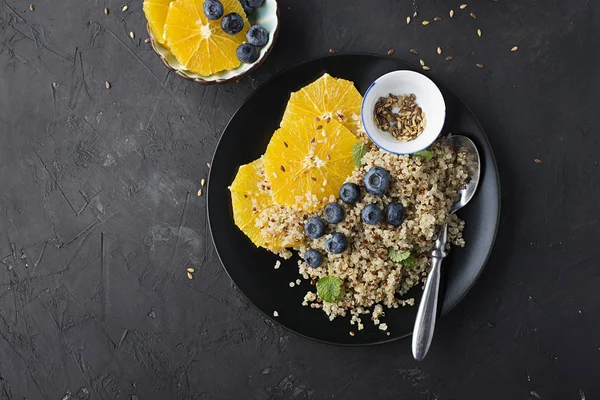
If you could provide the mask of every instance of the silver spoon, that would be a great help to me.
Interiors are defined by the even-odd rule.
[[[447,224],[444,224],[436,241],[432,256],[431,269],[428,276],[416,318],[412,340],[412,354],[418,362],[424,359],[430,347],[433,337],[437,313],[438,298],[440,282],[440,272],[442,261],[447,255],[445,250],[447,238]],[[475,194],[480,176],[480,159],[478,151],[473,141],[464,136],[448,136],[446,143],[458,151],[467,153],[472,162],[468,164],[470,179],[465,188],[460,190],[460,199],[455,202],[451,208],[451,214],[456,212],[467,204]]]

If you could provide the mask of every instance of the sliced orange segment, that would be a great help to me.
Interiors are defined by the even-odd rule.
[[[323,121],[332,120],[336,120],[342,124],[356,135],[358,132],[360,111],[362,102],[362,97],[351,81],[333,77],[328,74],[324,74],[320,78],[301,89],[300,91],[292,93],[284,114],[281,124],[282,127],[293,123],[300,118],[309,116],[314,119],[319,119]]]
[[[230,188],[235,223],[251,240],[257,246],[267,248],[272,251],[278,251],[290,246],[297,244],[298,240],[290,235],[284,234],[283,230],[266,229],[270,218],[281,225],[281,221],[277,219],[280,212],[280,207],[274,204],[268,182],[265,178],[265,172],[262,158],[251,163],[241,166]]]
[[[164,37],[172,53],[180,64],[189,71],[206,76],[225,70],[229,70],[237,67],[242,64],[236,57],[236,50],[239,45],[245,42],[245,37],[250,25],[238,0],[221,0],[224,7],[224,15],[233,12],[238,13],[244,21],[244,27],[239,33],[232,35],[225,33],[220,26],[221,20],[207,20],[203,10],[203,0],[175,0],[170,5],[165,24]]]
[[[341,186],[355,168],[352,157],[352,146],[359,141],[347,128],[333,119],[328,123],[324,121],[315,121],[314,117],[307,117],[296,120],[284,126],[275,132],[267,148],[264,158],[264,164],[268,180],[271,185],[273,199],[280,205],[311,212],[323,205],[331,195],[337,196]]]
[[[272,202],[271,196],[267,190],[258,187],[264,180],[264,172],[262,160],[259,159],[251,163],[241,166],[230,188],[232,199],[232,204],[235,224],[247,235],[256,246],[264,246],[264,240],[260,229],[256,223],[256,219],[265,208],[269,206]]]
[[[143,5],[143,10],[147,19],[150,30],[155,39],[160,43],[164,45],[164,28],[170,4],[172,0],[144,0]]]

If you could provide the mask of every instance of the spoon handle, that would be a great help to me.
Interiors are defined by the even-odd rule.
[[[440,272],[442,262],[446,255],[445,249],[447,238],[447,224],[444,224],[432,252],[432,265],[425,286],[416,318],[412,340],[412,352],[415,360],[420,361],[424,359],[430,347],[432,341],[436,320],[441,270]]]

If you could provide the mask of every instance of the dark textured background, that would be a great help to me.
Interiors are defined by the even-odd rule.
[[[125,14],[116,0],[36,0],[34,13],[26,0],[1,0],[0,11],[0,399],[325,399],[404,398],[427,399],[590,399],[600,398],[600,317],[599,222],[599,89],[600,6],[590,1],[473,1],[468,9],[477,12],[477,21],[462,13],[449,22],[446,1],[415,1],[421,16],[443,15],[444,20],[428,26],[405,24],[404,19],[416,7],[409,1],[375,0],[281,0],[281,32],[272,55],[256,72],[238,84],[204,87],[169,74],[144,40],[145,23],[140,0],[131,1]],[[394,56],[417,63],[408,50],[415,47],[438,77],[467,102],[478,115],[496,152],[503,186],[503,215],[497,246],[481,279],[464,301],[440,323],[429,357],[421,364],[411,360],[409,339],[373,348],[340,348],[314,343],[284,331],[264,319],[231,284],[215,256],[207,230],[205,198],[195,196],[221,132],[234,110],[254,88],[278,71],[311,57],[326,55],[330,48],[340,51],[395,52]],[[448,63],[434,52],[438,45],[456,58]],[[186,267],[197,268],[193,281],[186,279]],[[515,43],[521,47],[515,54],[508,51]]]

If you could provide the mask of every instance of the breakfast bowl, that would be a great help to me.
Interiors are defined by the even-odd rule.
[[[204,85],[228,83],[238,81],[260,66],[271,52],[279,30],[279,13],[277,0],[264,0],[261,6],[247,13],[247,18],[250,26],[260,25],[268,31],[268,41],[258,49],[258,55],[256,61],[249,63],[242,63],[236,67],[209,74],[203,74],[192,71],[180,63],[174,53],[165,42],[165,40],[158,40],[157,36],[153,31],[151,24],[147,24],[147,30],[153,50],[159,56],[166,67],[172,70],[178,75],[184,78]],[[195,2],[202,2],[202,0],[189,0]],[[224,1],[225,5],[231,1]],[[235,53],[231,55],[235,59]],[[240,10],[240,14],[245,12]],[[239,0],[232,0],[236,2]]]
[[[364,96],[361,108],[361,116],[364,128],[367,134],[374,143],[381,148],[391,153],[398,154],[411,154],[425,149],[431,145],[440,134],[444,124],[446,113],[446,107],[443,96],[439,89],[434,82],[424,75],[410,70],[398,70],[383,75],[373,82],[367,90]],[[422,112],[423,120],[419,133],[407,140],[398,139],[377,122],[376,109],[391,95],[395,96],[414,95],[416,109]]]

